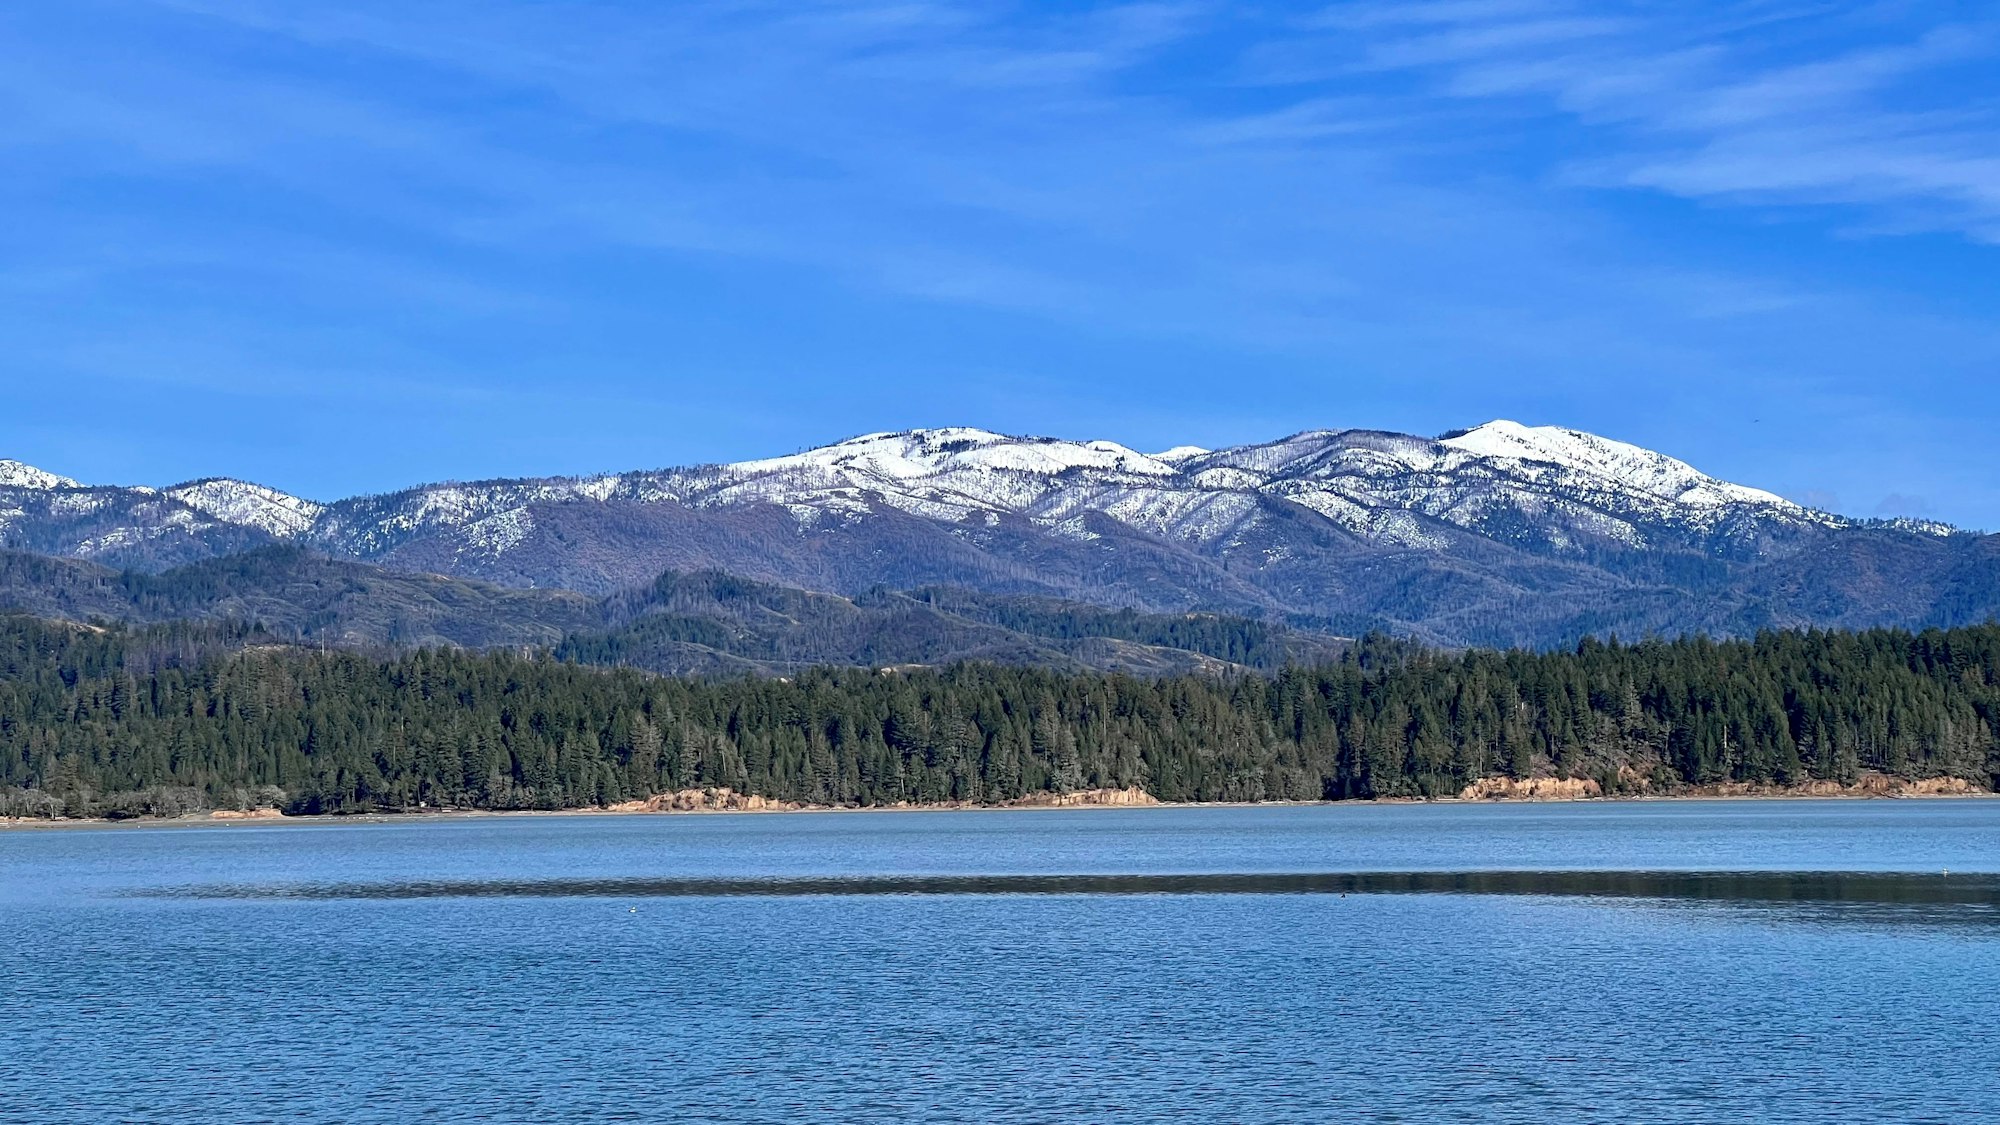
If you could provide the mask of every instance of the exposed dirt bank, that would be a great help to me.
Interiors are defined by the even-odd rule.
[[[1611,799],[1706,798],[1813,798],[1866,797],[1885,798],[1989,795],[1986,789],[1958,777],[1901,778],[1879,773],[1863,773],[1850,784],[1820,779],[1788,786],[1733,782],[1653,790],[1637,776],[1621,779],[1620,790]],[[1523,779],[1490,776],[1464,788],[1459,795],[1459,800],[1575,800],[1605,797],[1603,786],[1595,779],[1542,777]]]
[[[830,811],[834,807],[782,800],[738,792],[728,788],[684,789],[586,811],[610,813],[811,811]],[[978,805],[962,802],[920,804],[905,802],[873,807],[893,810],[991,808],[1117,807],[1155,806],[1162,803],[1137,787],[1124,789],[1096,789],[1067,793],[1040,792],[992,805]]]
[[[1607,796],[1598,781],[1586,778],[1487,778],[1465,788],[1456,798],[1428,801],[1412,798],[1391,798],[1378,801],[1162,802],[1140,788],[1087,790],[1063,794],[1042,791],[1000,803],[907,803],[863,807],[821,805],[780,800],[723,788],[687,789],[607,806],[552,810],[429,809],[291,817],[276,809],[220,810],[177,818],[61,819],[0,818],[0,828],[153,826],[227,823],[402,822],[417,819],[685,813],[948,811],[989,811],[1076,808],[1174,808],[1394,804],[1448,804],[1464,802],[1627,800],[1858,798],[1970,798],[1994,796],[1989,790],[1960,778],[1905,779],[1866,773],[1850,784],[1819,780],[1791,787],[1730,783],[1652,791],[1632,786]]]
[[[1490,800],[1574,800],[1600,797],[1604,793],[1599,782],[1584,778],[1556,778],[1550,777],[1519,779],[1507,777],[1488,777],[1467,786],[1460,793],[1458,799],[1465,801]]]

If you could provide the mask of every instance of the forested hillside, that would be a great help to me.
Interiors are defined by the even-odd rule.
[[[817,665],[945,664],[966,660],[1148,674],[1219,670],[1223,664],[1269,669],[1336,657],[1346,641],[1246,617],[1199,613],[1151,614],[1028,595],[999,595],[937,587],[906,593],[877,588],[849,598],[777,586],[709,571],[664,574],[651,585],[605,598],[603,617],[618,624],[602,631],[571,634],[555,649],[558,657],[585,663],[628,666],[669,674],[786,673]]]
[[[182,625],[163,630],[94,629],[14,617],[0,622],[0,813],[39,815],[166,812],[273,800],[298,813],[441,807],[562,808],[708,785],[798,802],[851,805],[938,801],[996,802],[1038,791],[1140,786],[1164,801],[1440,796],[1491,775],[1592,777],[1613,791],[1737,780],[1781,784],[1879,771],[1906,777],[1953,776],[1991,785],[2000,762],[2000,626],[1933,632],[1775,633],[1728,644],[1695,639],[1624,646],[1587,641],[1571,652],[1432,654],[1370,639],[1335,662],[1276,673],[1158,678],[974,664],[920,671],[815,670],[791,679],[682,680],[513,655],[430,650],[384,660],[255,643]]]
[[[907,594],[876,588],[850,598],[757,582],[717,572],[666,573],[647,585],[600,598],[562,590],[517,590],[484,582],[396,572],[362,563],[331,559],[291,545],[275,545],[160,572],[118,571],[82,561],[0,550],[0,610],[88,623],[158,624],[173,621],[236,622],[262,629],[272,639],[374,651],[427,647],[554,647],[567,660],[630,666],[667,674],[780,674],[819,664],[928,664],[972,660],[1159,674],[1215,669],[1223,662],[1265,669],[1329,658],[1345,644],[1318,622],[1303,630],[1253,618],[1201,613],[1150,614],[1041,597],[934,588]]]
[[[235,621],[258,626],[274,635],[319,644],[368,647],[551,645],[573,629],[602,627],[600,599],[565,591],[510,589],[480,582],[390,571],[364,564],[332,559],[289,545],[274,545],[176,567],[161,573],[113,569],[85,561],[0,550],[0,610],[79,621],[99,620],[149,624],[178,620]]]

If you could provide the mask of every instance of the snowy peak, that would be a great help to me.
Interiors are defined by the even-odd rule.
[[[1022,473],[1052,475],[1079,469],[1162,477],[1176,474],[1175,466],[1109,441],[1078,442],[1047,438],[1013,437],[973,428],[956,427],[869,434],[791,456],[737,463],[729,467],[746,475],[807,471],[851,480],[857,483],[913,481],[962,471]]]
[[[195,510],[224,522],[258,529],[280,538],[296,537],[309,530],[325,510],[322,505],[257,484],[226,478],[211,478],[165,489],[165,494]]]
[[[1512,544],[1563,553],[1594,542],[1643,547],[1684,539],[1753,543],[1771,527],[1842,521],[1803,510],[1773,494],[1712,478],[1671,457],[1578,431],[1498,421],[1439,439],[1365,429],[1303,431],[1275,441],[1211,451],[1184,445],[1150,456],[1114,442],[1008,436],[981,429],[953,428],[870,434],[789,456],[728,465],[716,481],[669,483],[667,489],[704,507],[770,503],[785,507],[808,529],[831,516],[844,523],[887,508],[954,525],[1004,514],[1025,518],[1056,535],[1087,536],[1086,517],[1107,517],[1143,533],[1220,550],[1269,530],[1267,513],[1304,509],[1364,539],[1439,550],[1458,532],[1501,537]]]
[[[48,472],[15,460],[0,459],[0,487],[46,490],[83,487],[77,481]]]
[[[1703,474],[1686,463],[1646,449],[1575,430],[1549,426],[1531,427],[1507,420],[1497,420],[1442,439],[1440,444],[1477,456],[1552,465],[1602,478],[1617,486],[1686,505],[1705,508],[1737,503],[1763,505],[1791,509],[1797,506],[1772,493],[1726,482]]]

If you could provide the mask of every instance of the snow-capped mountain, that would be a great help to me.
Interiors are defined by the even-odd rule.
[[[959,522],[1003,515],[1025,517],[1061,534],[1092,513],[1169,540],[1213,545],[1266,518],[1273,503],[1304,509],[1364,538],[1412,546],[1444,546],[1430,522],[1515,540],[1539,538],[1558,550],[1599,538],[1641,548],[1658,539],[1749,534],[1766,524],[1844,526],[1839,518],[1808,510],[1770,493],[1718,480],[1664,455],[1580,432],[1499,421],[1437,440],[1367,431],[1311,431],[1273,442],[1212,452],[1187,445],[1152,456],[1112,443],[1009,437],[970,428],[869,435],[792,456],[740,463],[705,472],[631,475],[592,483],[615,494],[627,488],[700,506],[770,503],[784,506],[806,525],[832,517],[857,518],[884,507],[928,518]]]
[[[772,582],[835,592],[941,584],[1004,592],[1051,593],[1162,611],[1206,607],[1390,624],[1446,639],[1542,639],[1557,631],[1715,629],[1842,619],[1850,610],[1773,609],[1777,603],[1842,597],[1843,582],[1805,581],[1753,600],[1739,594],[1751,577],[1846,564],[1862,580],[1881,553],[1936,555],[1917,569],[1979,564],[1982,539],[1940,527],[1899,528],[1857,523],[1711,476],[1661,453],[1572,430],[1497,421],[1435,439],[1365,430],[1312,430],[1274,441],[1214,451],[1186,445],[1151,455],[1111,442],[1007,436],[967,427],[870,434],[801,453],[729,464],[584,477],[440,484],[321,505],[258,485],[218,477],[163,489],[91,487],[14,462],[0,462],[0,545],[153,569],[278,539],[393,568],[602,593],[647,582],[663,570],[714,567]],[[1825,562],[1862,544],[1866,559]]]
[[[0,488],[12,488],[42,490],[80,487],[76,481],[47,472],[15,460],[0,459]]]
[[[1601,477],[1626,490],[1644,493],[1694,508],[1712,508],[1737,503],[1797,509],[1797,505],[1768,492],[1721,481],[1703,474],[1685,463],[1656,452],[1577,431],[1553,427],[1528,427],[1503,419],[1442,439],[1439,444],[1479,457],[1555,467],[1565,471]]]
[[[277,538],[293,538],[308,532],[324,511],[324,506],[265,486],[226,478],[212,478],[168,488],[164,494],[204,515],[232,524],[261,531]]]

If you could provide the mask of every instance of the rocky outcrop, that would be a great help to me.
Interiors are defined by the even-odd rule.
[[[1903,787],[1898,795],[1915,796],[1956,795],[1968,795],[1984,793],[1985,789],[1965,779],[1956,777],[1935,777],[1902,782]]]
[[[1603,791],[1599,781],[1587,778],[1569,778],[1537,777],[1522,779],[1506,777],[1486,777],[1465,787],[1459,794],[1460,800],[1573,800],[1603,796]]]
[[[744,794],[727,787],[687,788],[654,795],[646,799],[623,802],[605,807],[606,812],[694,812],[795,810],[804,807],[798,803],[774,799],[756,794]]]
[[[244,810],[236,810],[220,809],[211,811],[208,815],[212,820],[261,820],[282,818],[285,814],[279,809],[271,807],[260,807]]]
[[[1852,783],[1819,778],[1791,785],[1728,782],[1658,789],[1649,786],[1643,776],[1630,771],[1622,771],[1617,781],[1619,796],[1654,796],[1707,798],[1764,797],[1898,797],[1979,795],[1989,792],[1977,784],[1959,777],[1905,778],[1874,772],[1861,773]],[[1597,779],[1540,777],[1521,779],[1489,776],[1465,787],[1459,794],[1460,800],[1572,800],[1594,798],[1606,795]]]
[[[742,793],[726,787],[685,789],[605,806],[599,811],[619,813],[775,811],[823,810],[850,807],[818,805]],[[1144,807],[1162,803],[1139,787],[1121,788],[1099,788],[1066,793],[1038,792],[988,807],[961,801],[930,803],[897,802],[875,808],[910,810],[917,809],[960,809],[982,807],[1025,808],[1089,807]]]
[[[1819,778],[1792,786],[1775,786],[1746,783],[1724,783],[1695,787],[1679,795],[1725,797],[1754,796],[1883,797],[1954,796],[1982,794],[1988,791],[1973,782],[1958,777],[1902,778],[1875,772],[1861,773],[1851,784]]]
[[[1004,803],[1006,807],[1026,808],[1033,807],[1134,807],[1159,805],[1160,801],[1141,788],[1129,787],[1124,789],[1100,788],[1065,793],[1043,792],[1033,793]]]

